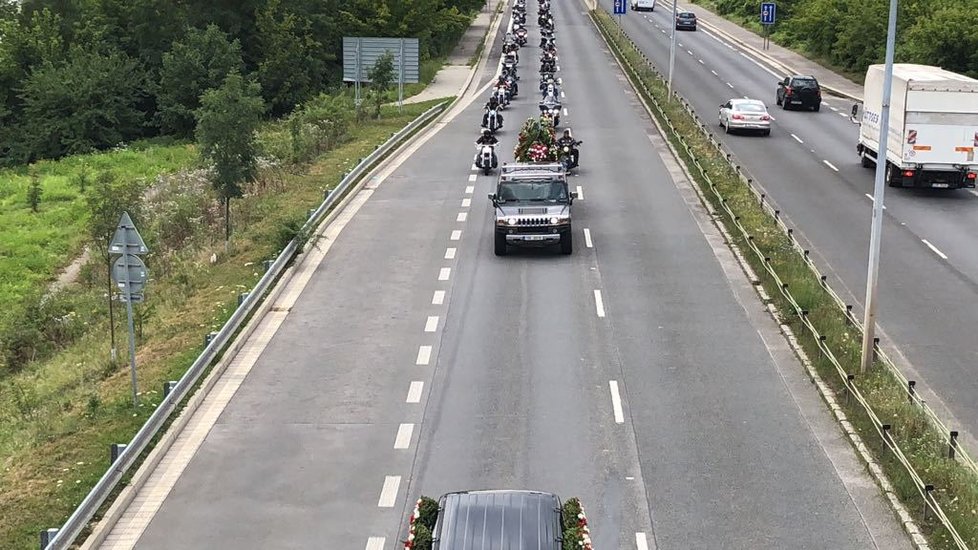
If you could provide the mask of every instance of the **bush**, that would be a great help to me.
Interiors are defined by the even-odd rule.
[[[31,362],[48,356],[54,352],[66,348],[85,332],[88,312],[92,311],[91,304],[86,303],[86,296],[64,291],[47,297],[36,295],[25,300],[23,304],[8,311],[0,328],[0,363],[9,372],[16,372]]]
[[[286,160],[296,164],[308,162],[333,149],[346,140],[355,118],[355,109],[350,98],[340,95],[322,94],[305,103],[288,118],[286,124],[291,140],[291,149]]]

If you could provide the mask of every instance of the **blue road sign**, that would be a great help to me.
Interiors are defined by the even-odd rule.
[[[773,2],[764,2],[761,4],[760,21],[762,25],[774,25],[776,18],[776,4]]]
[[[625,15],[627,8],[627,0],[614,0],[614,15]]]

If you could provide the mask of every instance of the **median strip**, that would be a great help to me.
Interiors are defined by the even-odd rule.
[[[920,396],[878,347],[874,364],[864,375],[859,373],[861,326],[851,309],[836,295],[782,217],[781,212],[754,180],[712,134],[712,125],[702,123],[678,94],[669,99],[664,78],[603,10],[594,10],[591,16],[651,113],[662,126],[678,157],[686,164],[708,207],[713,209],[721,226],[732,228],[727,239],[761,287],[759,291],[804,359],[807,371],[842,426],[899,515],[901,522],[918,547],[943,548],[967,548],[978,543],[978,467]]]

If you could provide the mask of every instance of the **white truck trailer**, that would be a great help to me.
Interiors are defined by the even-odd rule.
[[[974,188],[978,164],[976,153],[978,146],[978,80],[931,66],[912,64],[894,64],[886,160],[886,181],[891,186],[957,189],[964,187]],[[878,156],[884,72],[884,64],[869,66],[865,79],[863,104],[853,106],[852,120],[860,125],[857,151],[865,168],[875,166]]]

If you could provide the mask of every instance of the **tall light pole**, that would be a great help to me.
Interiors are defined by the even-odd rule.
[[[672,10],[673,20],[671,37],[670,52],[667,89],[668,91],[668,101],[672,99],[673,74],[675,62],[676,40],[676,24],[677,4],[677,0],[673,0],[672,5]]]
[[[884,198],[889,126],[889,122],[898,0],[890,0],[889,9],[885,63],[880,120],[880,133],[875,174],[873,209],[865,305],[864,330],[860,372],[865,373],[873,362],[876,321],[876,303]]]

